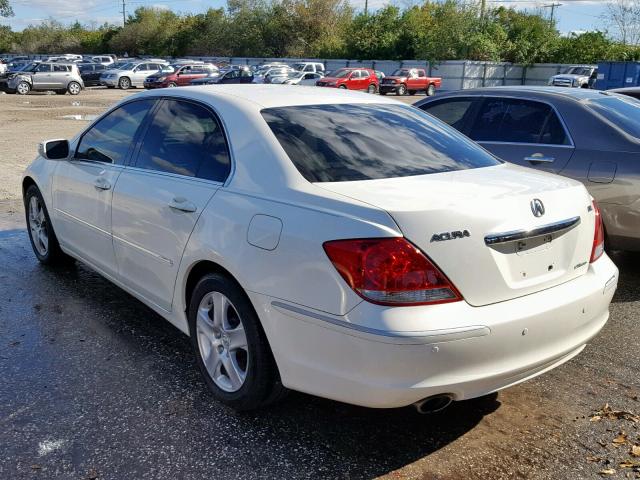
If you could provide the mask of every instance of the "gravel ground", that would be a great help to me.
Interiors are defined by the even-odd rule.
[[[197,373],[187,338],[139,302],[80,264],[60,270],[39,266],[31,252],[18,196],[20,175],[40,139],[69,137],[85,123],[58,119],[59,115],[97,113],[124,94],[116,91],[86,91],[78,97],[0,95],[1,147],[0,189],[6,199],[0,202],[0,350],[0,479],[102,479],[299,478],[514,479],[640,478],[633,466],[632,446],[640,443],[640,376],[640,255],[617,254],[612,257],[621,269],[621,279],[606,327],[577,358],[548,374],[486,398],[457,403],[438,415],[419,416],[412,409],[370,410],[294,393],[284,403],[260,413],[237,414],[213,401]],[[80,100],[81,108],[69,104]]]

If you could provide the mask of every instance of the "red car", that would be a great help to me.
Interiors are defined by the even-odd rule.
[[[366,68],[341,68],[334,71],[328,76],[321,79],[316,82],[317,86],[348,89],[353,90],[363,90],[369,93],[376,93],[379,88],[379,81],[374,70]]]
[[[171,66],[174,71],[160,71],[146,78],[143,85],[145,89],[185,86],[190,85],[191,81],[196,79],[206,77],[219,69],[213,64],[176,64]]]
[[[441,87],[442,79],[439,77],[429,77],[424,69],[416,68],[399,68],[390,76],[383,78],[380,87],[380,93],[383,95],[394,92],[397,95],[405,95],[407,92],[412,95],[419,91],[424,91],[428,97],[435,94],[437,88]]]

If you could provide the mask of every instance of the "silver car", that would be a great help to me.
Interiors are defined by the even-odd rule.
[[[11,93],[16,92],[21,95],[25,95],[32,91],[53,91],[58,94],[64,94],[67,92],[73,95],[79,94],[84,87],[84,84],[77,65],[73,63],[47,62],[43,62],[34,67],[31,71],[16,72],[7,79],[7,91]]]
[[[433,115],[459,130],[501,159],[513,163],[566,176],[581,181],[599,204],[604,220],[607,246],[613,249],[640,251],[640,102],[630,97],[588,89],[543,87],[494,87],[445,93],[419,101],[415,106]]]
[[[170,71],[168,63],[162,60],[154,60],[150,61],[140,61],[123,64],[120,68],[107,70],[100,76],[100,83],[110,88],[119,88],[125,90],[132,87],[143,87],[145,78],[159,71],[166,70]]]

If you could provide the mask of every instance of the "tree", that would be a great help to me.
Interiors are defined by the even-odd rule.
[[[619,40],[624,44],[636,46],[640,43],[640,4],[635,0],[612,0],[606,4],[606,9],[607,13],[603,17],[609,27],[617,31]]]
[[[8,0],[0,0],[0,17],[10,17],[14,15],[14,13],[12,8]]]

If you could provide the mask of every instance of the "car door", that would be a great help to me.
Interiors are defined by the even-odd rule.
[[[148,76],[155,72],[151,67],[150,64],[144,63],[134,68],[132,77],[132,83],[135,85],[142,85],[147,76]]]
[[[177,84],[180,86],[185,86],[190,84],[191,80],[198,78],[195,74],[197,71],[197,67],[193,66],[183,66],[180,70],[176,76],[177,80]]]
[[[562,170],[573,154],[574,146],[571,138],[557,112],[549,103],[533,100],[516,98],[484,97],[467,135],[504,161],[556,173]]]
[[[52,64],[39,64],[31,75],[32,75],[33,89],[43,89],[52,88],[53,85],[51,77],[52,73]]]
[[[315,85],[316,81],[323,77],[317,73],[305,73],[303,77],[298,83],[300,85]]]
[[[60,65],[54,64],[52,69],[50,86],[51,88],[60,89],[66,88],[68,82],[71,75],[71,67],[67,65]]]
[[[226,179],[230,170],[230,156],[221,124],[210,108],[187,100],[166,99],[161,101],[138,145],[131,165],[122,172],[114,190],[112,219],[114,245],[121,281],[153,304],[167,311],[171,310],[175,280],[185,246],[200,215],[213,195]]]
[[[115,277],[117,273],[111,230],[111,205],[113,189],[127,159],[130,154],[140,126],[155,104],[155,100],[147,99],[129,102],[113,110],[88,129],[80,138],[72,158],[68,161],[62,161],[57,165],[53,180],[53,203],[56,222],[56,233],[61,243],[91,264],[107,274]]]

